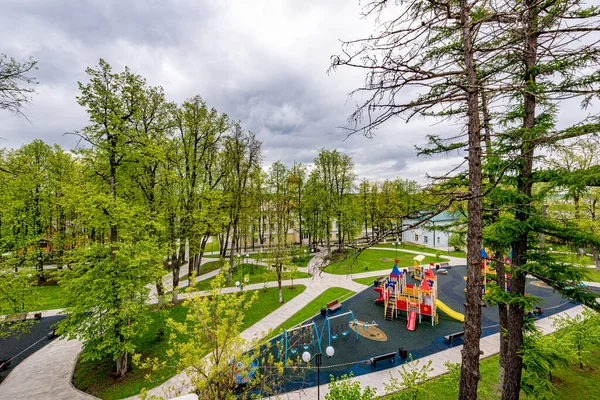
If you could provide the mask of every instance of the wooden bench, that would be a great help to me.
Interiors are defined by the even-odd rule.
[[[332,313],[338,310],[342,307],[342,303],[340,303],[337,299],[329,303],[327,303],[327,310]]]
[[[391,363],[395,362],[395,359],[396,353],[394,352],[390,353],[388,353],[377,356],[370,358],[370,362],[373,367],[376,367],[376,365],[378,361],[382,361],[388,359]]]
[[[440,268],[446,268],[446,269],[450,267],[449,263],[448,262],[444,262],[439,264],[440,266]]]
[[[455,339],[460,338],[464,336],[464,331],[459,331],[461,332],[458,332],[444,336],[444,339],[447,344],[452,345],[452,341]]]

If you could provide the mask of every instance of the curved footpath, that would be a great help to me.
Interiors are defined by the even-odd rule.
[[[72,373],[81,349],[81,343],[76,340],[69,341],[61,339],[53,342],[40,350],[19,364],[0,385],[0,400],[39,399],[93,399],[94,397],[84,393],[73,387],[71,383]],[[265,332],[274,329],[300,310],[316,297],[330,287],[341,287],[357,292],[364,290],[367,286],[354,282],[353,279],[385,274],[386,270],[372,271],[348,275],[337,275],[326,273],[320,270],[325,264],[323,253],[317,253],[309,263],[308,267],[298,270],[312,274],[311,278],[295,279],[293,283],[307,286],[305,291],[243,332],[242,336],[248,340],[263,337]],[[424,357],[424,361],[432,360],[432,377],[446,372],[445,361],[460,362],[462,346],[458,346]],[[189,386],[185,385],[186,375],[182,373],[175,376],[156,388],[150,390],[149,394],[166,397],[189,392]],[[395,374],[399,366],[353,378],[362,384],[377,388],[380,394],[383,394],[383,383],[389,381],[390,373]],[[496,354],[499,347],[499,333],[482,338],[481,347],[485,357]],[[290,399],[311,399],[316,397],[316,386],[281,396]],[[536,322],[546,335],[554,330],[549,316]],[[582,305],[567,310],[563,314],[575,315],[583,310]],[[265,283],[244,286],[244,290],[264,289]],[[445,256],[454,264],[465,264],[465,259]],[[197,278],[197,281],[212,278],[219,271],[214,271]],[[222,293],[238,292],[238,288],[224,288]],[[55,315],[62,310],[45,311],[43,315]],[[168,285],[171,280],[171,273],[164,276],[164,282]],[[268,282],[267,287],[276,287],[278,282]],[[321,392],[326,393],[327,385],[321,385]],[[405,252],[419,254],[427,254],[414,251],[401,250]],[[283,281],[284,286],[290,286],[292,281]],[[389,248],[376,248],[380,250],[397,251]],[[600,287],[597,283],[589,285]],[[185,274],[182,267],[181,276]],[[204,296],[206,292],[198,292]]]

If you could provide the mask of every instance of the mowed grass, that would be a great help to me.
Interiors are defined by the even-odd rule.
[[[244,283],[244,285],[274,281],[276,281],[277,277],[275,272],[267,267],[261,265],[249,264],[241,264],[234,269],[231,282],[226,285],[229,287],[234,287],[236,282]],[[297,279],[311,277],[306,273],[296,271],[295,272],[287,271],[283,273],[283,280],[292,279]],[[198,290],[210,290],[215,278],[211,278],[196,283],[195,288]],[[248,277],[248,281],[244,282],[244,277]]]
[[[119,399],[139,394],[142,389],[156,387],[177,373],[178,359],[167,355],[167,351],[170,347],[167,340],[168,332],[166,332],[162,340],[158,340],[158,333],[160,328],[165,326],[167,318],[172,318],[179,322],[185,321],[188,310],[180,304],[162,312],[150,312],[152,323],[148,331],[141,337],[136,340],[136,351],[142,355],[142,359],[151,358],[156,358],[160,361],[166,361],[170,368],[160,368],[154,371],[150,369],[143,369],[130,363],[130,371],[123,379],[111,377],[111,373],[114,369],[114,362],[109,358],[99,361],[78,361],[73,380],[74,385],[79,389],[103,399]],[[278,291],[275,287],[270,289],[254,291],[258,294],[258,299],[246,313],[244,321],[244,329],[247,329],[283,305],[278,303]],[[307,287],[297,284],[294,289],[284,288],[284,300],[289,301],[304,291]]]
[[[553,371],[553,383],[557,391],[556,399],[569,400],[594,400],[600,398],[600,348],[598,348],[591,364],[582,370],[575,364],[569,367],[562,367]],[[478,400],[496,400],[501,399],[498,388],[499,355],[483,359],[480,363],[480,371],[482,379],[478,386]],[[458,382],[452,382],[447,374],[427,381],[423,386],[426,392],[422,397],[431,400],[453,400],[458,398]],[[520,398],[533,400],[534,398],[522,392]],[[394,395],[384,397],[388,399],[393,399]]]
[[[368,271],[391,270],[397,253],[384,250],[367,249],[361,252],[358,256],[353,255],[353,251],[347,251],[345,258],[341,255],[337,254],[327,267],[323,270],[329,273],[342,275],[347,274],[364,272]],[[398,251],[397,258],[399,261],[398,267],[405,267],[413,265],[413,259],[416,255],[415,254]],[[431,262],[443,262],[448,260],[442,257],[434,257],[426,256],[422,262],[423,265],[427,265]]]
[[[365,285],[370,286],[374,284],[374,281],[379,277],[377,276],[371,276],[373,277],[369,277],[353,279],[354,282]]]
[[[449,255],[454,257],[465,258],[466,256],[465,251],[458,251],[452,250],[448,252],[447,250],[441,250],[429,248],[425,246],[413,244],[406,244],[402,243],[397,246],[398,250],[409,250],[421,252],[431,254],[435,254],[439,252],[443,255]],[[380,248],[389,248],[396,249],[396,246],[393,246],[392,243],[378,243],[372,247],[373,249]]]
[[[299,267],[307,267],[309,262],[314,256],[310,254],[306,253],[303,255],[294,257],[291,259],[291,263]],[[252,259],[266,263],[270,263],[271,259],[268,253],[254,253],[248,255],[248,258],[252,258]]]
[[[275,334],[279,334],[285,329],[289,329],[314,316],[320,312],[321,308],[326,307],[327,303],[337,299],[341,302],[355,294],[353,291],[337,287],[333,287],[326,290],[309,303],[299,311],[283,323],[272,332]]]
[[[57,285],[46,285],[42,286],[36,286],[32,287],[32,293],[26,298],[25,307],[26,312],[49,310],[60,309],[66,306],[63,296],[63,291],[61,287]]]

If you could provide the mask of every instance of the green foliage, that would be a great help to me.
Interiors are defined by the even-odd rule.
[[[525,335],[524,344],[522,351],[523,367],[523,371],[521,379],[521,388],[523,392],[537,399],[547,399],[554,398],[557,392],[553,384],[553,377],[552,373],[558,368],[568,366],[573,354],[568,342],[559,339],[557,335],[542,336],[537,330],[529,334]]]
[[[331,375],[331,381],[328,386],[330,392],[325,395],[325,400],[372,400],[377,398],[376,390],[368,386],[363,390],[359,382],[351,380],[354,374],[350,373],[350,375],[344,375],[337,379]]]
[[[453,233],[452,233],[448,241],[449,246],[453,247],[455,251],[460,251],[464,249],[466,245],[466,242],[464,233],[455,232]]]
[[[134,339],[145,332],[150,321],[146,312],[149,291],[145,286],[157,278],[160,265],[160,254],[154,241],[141,241],[133,244],[121,243],[117,251],[105,245],[97,244],[78,249],[76,261],[71,263],[71,268],[61,271],[59,280],[63,290],[68,315],[59,325],[59,332],[69,338],[76,338],[84,342],[84,351],[81,357],[86,360],[99,360],[108,355],[118,362],[136,351]]]
[[[400,369],[398,372],[399,377],[394,377],[390,372],[390,382],[384,384],[386,392],[395,392],[391,397],[392,399],[403,400],[417,400],[421,398],[427,398],[430,390],[424,385],[433,369],[431,366],[432,362],[431,360],[426,363],[421,365],[421,360],[413,360],[412,355],[409,353],[409,361],[401,365]]]
[[[583,314],[578,314],[573,317],[567,315],[554,318],[553,325],[563,331],[557,333],[558,338],[567,346],[572,349],[573,357],[582,370],[585,364],[589,362],[593,349],[600,345],[600,317],[597,312],[585,309]]]

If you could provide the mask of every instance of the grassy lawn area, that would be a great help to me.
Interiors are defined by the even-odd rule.
[[[587,278],[584,280],[595,282],[600,282],[600,271],[590,268],[586,268],[586,272]]]
[[[377,276],[371,276],[373,277],[369,277],[353,279],[354,282],[365,285],[370,286],[374,284],[374,281],[379,277]]]
[[[240,264],[233,273],[232,281],[230,282],[228,286],[233,287],[236,281],[242,282],[245,275],[249,278],[245,285],[272,281],[276,281],[277,279],[275,271],[269,270],[268,267],[252,264]],[[289,279],[293,276],[294,279],[311,277],[306,273],[301,272],[295,271],[297,272],[284,272],[283,277],[285,279]],[[211,285],[214,280],[214,278],[209,279],[198,282],[195,286],[197,290],[207,290],[211,289]]]
[[[187,309],[180,305],[168,309],[165,313],[157,312],[150,313],[153,321],[147,333],[136,341],[137,352],[142,353],[142,359],[151,358],[157,358],[161,360],[169,360],[168,364],[174,368],[160,369],[154,371],[147,369],[142,369],[130,364],[130,371],[124,379],[117,379],[109,376],[114,367],[114,362],[109,359],[93,362],[85,362],[79,361],[76,367],[73,383],[78,388],[103,399],[119,399],[138,394],[143,387],[152,388],[164,382],[177,372],[175,367],[178,360],[169,357],[167,353],[168,347],[167,332],[162,340],[158,340],[157,335],[159,329],[165,325],[166,319],[170,317],[177,321],[184,321],[187,313]],[[251,309],[247,312],[244,325],[248,328],[281,306],[278,302],[278,292],[276,288],[257,291],[259,296]],[[304,291],[307,287],[300,285],[296,285],[294,289],[284,288],[284,298],[287,302]],[[145,379],[148,374],[150,379]]]
[[[29,312],[34,311],[50,310],[64,308],[65,304],[62,295],[62,288],[57,285],[44,285],[42,286],[34,286],[32,289],[33,293],[27,297],[25,304],[25,311]]]
[[[224,262],[222,259],[219,259],[214,261],[210,261],[200,266],[200,275],[206,274],[211,272],[217,269],[222,267]],[[188,279],[189,275],[185,274],[184,276],[180,277],[180,281],[183,281]]]
[[[594,264],[593,258],[589,256],[581,256],[575,253],[550,253],[551,258],[557,261],[567,263],[584,265],[589,266]]]
[[[456,251],[452,250],[449,252],[446,250],[440,250],[429,248],[425,246],[412,244],[406,244],[402,243],[397,246],[398,250],[402,250],[402,249],[422,252],[424,253],[435,254],[439,251],[443,257],[443,255],[448,255],[465,259],[466,255],[464,251]],[[371,248],[396,248],[396,246],[392,246],[392,243],[378,243]]]
[[[310,254],[305,254],[305,255],[294,257],[291,262],[293,264],[299,267],[307,267],[309,262],[314,256]],[[250,258],[264,262],[269,264],[269,258],[268,253],[255,253],[247,255],[249,259]]]
[[[367,271],[392,270],[396,253],[384,250],[369,249],[362,252],[358,257],[354,256],[349,257],[342,261],[340,255],[336,255],[338,260],[333,260],[323,271],[334,274],[346,274],[363,272]],[[413,260],[415,254],[398,251],[397,255],[399,262],[398,267],[405,267],[413,265]],[[426,256],[422,263],[424,265],[429,265],[430,262],[438,262],[449,261],[444,257],[432,257]],[[353,254],[348,250],[347,255]]]
[[[577,366],[559,368],[553,372],[555,386],[558,392],[556,398],[564,400],[592,400],[600,397],[600,351],[600,347],[596,352],[592,365],[582,370]],[[495,355],[481,361],[480,368],[482,379],[479,383],[478,398],[484,400],[496,400],[501,398],[497,390],[499,356]],[[448,374],[433,379],[424,384],[428,392],[422,397],[431,400],[452,400],[458,398],[458,384],[451,384]],[[533,397],[521,393],[521,399],[533,399]],[[384,397],[388,399],[394,399],[393,395]]]
[[[312,317],[320,312],[320,309],[333,300],[337,299],[341,302],[355,294],[355,292],[343,288],[336,287],[332,288],[329,288],[322,293],[291,317],[274,330],[275,335],[281,332],[285,329],[288,329]]]

